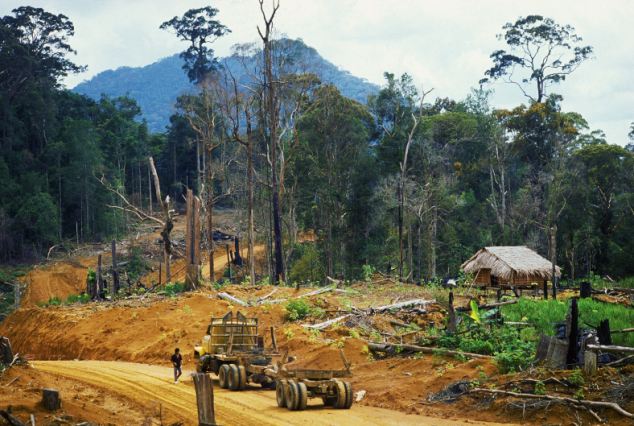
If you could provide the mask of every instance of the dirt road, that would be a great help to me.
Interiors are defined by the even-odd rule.
[[[216,418],[220,424],[228,425],[395,425],[490,425],[494,424],[471,421],[467,423],[457,420],[403,414],[395,411],[363,406],[354,406],[349,410],[324,409],[320,400],[309,400],[308,410],[300,412],[292,412],[276,407],[274,392],[260,389],[254,385],[253,389],[241,392],[233,392],[214,387]],[[32,364],[39,370],[70,378],[106,389],[110,392],[124,396],[141,405],[155,406],[159,403],[168,417],[182,420],[186,424],[197,424],[194,388],[188,373],[184,374],[185,381],[176,385],[169,379],[172,373],[170,368],[136,363],[100,361],[37,361]]]

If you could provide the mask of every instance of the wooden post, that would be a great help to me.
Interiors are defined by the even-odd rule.
[[[272,347],[274,351],[277,351],[277,344],[276,339],[275,330],[274,326],[271,326],[270,329],[271,337]]]
[[[590,350],[586,350],[584,353],[584,374],[591,376],[595,374],[597,370],[597,352]]]
[[[212,381],[209,375],[204,373],[198,373],[193,375],[193,378],[195,387],[198,416],[198,422],[199,426],[216,426],[215,418],[214,405],[213,386]]]
[[[99,253],[98,258],[96,276],[96,294],[95,299],[99,299],[103,289],[102,270],[102,255],[100,254]]]
[[[119,292],[119,280],[117,267],[116,250],[116,241],[113,239],[111,243],[112,268],[112,280],[111,287],[110,291],[111,299],[114,300],[115,295]]]
[[[592,286],[591,282],[585,281],[580,283],[580,298],[590,298],[592,295]]]
[[[159,274],[158,285],[160,286],[162,283],[162,262],[159,262]]]
[[[568,350],[566,360],[568,365],[576,364],[577,362],[578,321],[578,317],[579,315],[577,299],[572,297],[570,304],[569,315],[568,313],[566,324],[566,334],[568,342]]]
[[[226,245],[227,260],[227,264],[229,269],[229,279],[231,283],[232,281],[232,270],[230,254],[229,247],[230,246]]]
[[[454,296],[453,291],[449,291],[448,312],[448,317],[447,330],[452,333],[455,333],[457,327],[455,311],[454,306]]]
[[[42,404],[47,410],[52,411],[57,410],[61,408],[61,401],[58,390],[46,388],[42,390]]]
[[[547,300],[548,298],[548,282],[549,281],[545,280],[543,282],[543,291],[544,299]]]
[[[236,236],[234,240],[235,252],[234,261],[235,265],[240,266],[244,265],[243,264],[243,260],[240,254],[239,237]]]

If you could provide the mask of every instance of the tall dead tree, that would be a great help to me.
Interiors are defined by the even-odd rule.
[[[252,132],[251,113],[251,107],[252,97],[247,101],[239,92],[237,83],[233,75],[230,75],[233,92],[233,99],[225,102],[227,109],[227,115],[231,121],[233,126],[232,136],[234,140],[240,144],[246,149],[247,163],[247,221],[248,255],[250,284],[254,286],[256,284],[255,263],[255,249],[254,251],[255,237],[254,200],[255,174],[253,157],[254,153],[254,141]],[[240,133],[240,124],[241,108],[243,113],[246,126],[245,136]],[[237,251],[235,255],[240,255]]]
[[[200,254],[200,199],[193,195],[193,190],[187,189],[186,206],[187,210],[186,217],[186,251],[185,256],[187,264],[186,269],[186,278],[185,283],[188,290],[192,290],[196,288],[199,282]]]
[[[406,143],[403,159],[400,163],[400,176],[397,189],[398,205],[398,224],[399,246],[399,280],[403,281],[404,248],[403,233],[403,219],[405,199],[405,194],[404,187],[406,178],[408,154],[415,135],[416,130],[422,117],[424,99],[433,89],[426,91],[422,90],[419,109],[416,115],[413,111],[411,115],[413,122],[412,126],[408,135],[408,139]]]
[[[166,277],[166,283],[171,282],[171,277],[170,258],[172,250],[170,235],[174,225],[173,224],[172,213],[169,206],[170,202],[169,194],[163,201],[161,194],[160,181],[155,166],[153,158],[150,155],[149,159],[149,163],[154,182],[156,198],[163,214],[163,220],[156,220],[163,225],[163,229],[161,230],[161,234],[163,245],[163,249]]]
[[[272,53],[272,39],[273,21],[276,13],[279,8],[279,1],[273,0],[273,10],[268,17],[264,7],[264,0],[259,0],[260,9],[264,23],[264,31],[257,27],[258,32],[263,43],[264,73],[264,119],[265,135],[270,156],[271,184],[271,191],[275,268],[273,282],[278,283],[280,279],[285,281],[285,273],[283,256],[280,207],[279,187],[277,171],[278,140],[277,135],[279,108],[276,89],[278,82],[274,79]]]

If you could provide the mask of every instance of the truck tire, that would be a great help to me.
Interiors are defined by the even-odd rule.
[[[219,379],[219,386],[224,389],[227,389],[229,386],[228,382],[230,371],[229,365],[225,364],[224,364],[220,366],[218,375]]]
[[[246,369],[244,366],[240,365],[236,368],[238,368],[239,384],[239,390],[243,390],[246,388],[247,382],[247,376]]]
[[[228,385],[229,389],[235,391],[240,390],[240,374],[238,368],[238,366],[234,364],[229,364]]]
[[[335,380],[334,387],[334,393],[336,396],[336,401],[333,408],[340,409],[345,408],[346,400],[346,388],[344,382],[340,380]]]
[[[350,409],[353,403],[353,401],[354,397],[351,383],[347,382],[344,382],[344,384],[346,395],[346,400],[345,404],[343,408],[346,409]]]
[[[299,403],[297,384],[294,380],[288,380],[287,391],[285,394],[286,403],[289,410],[293,411],[297,410]]]
[[[287,405],[286,400],[286,392],[287,392],[286,388],[288,384],[287,380],[283,379],[276,381],[276,398],[278,407],[282,408],[286,408]]]
[[[297,382],[296,385],[298,396],[298,404],[296,409],[302,411],[300,410],[305,410],[307,406],[307,401],[308,393],[307,389],[306,384],[302,382]]]

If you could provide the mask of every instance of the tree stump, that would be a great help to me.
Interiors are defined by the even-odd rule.
[[[595,351],[587,350],[584,353],[584,374],[591,376],[595,374],[597,370],[597,354]]]
[[[548,350],[546,360],[546,367],[554,369],[563,369],[566,367],[566,363],[568,350],[568,341],[556,338],[552,338]]]
[[[612,345],[611,332],[610,330],[609,319],[603,319],[599,324],[597,330],[597,334],[599,341],[599,345]]]
[[[8,365],[13,362],[13,354],[10,342],[7,337],[0,337],[0,362],[3,364]]]
[[[198,416],[199,426],[216,426],[215,418],[214,405],[213,386],[212,381],[209,375],[205,373],[198,373],[193,375],[193,378],[195,387]]]
[[[591,282],[590,282],[585,281],[580,283],[580,298],[590,298],[592,295],[592,286]]]
[[[52,411],[57,410],[61,408],[61,399],[59,395],[59,391],[54,389],[49,389],[45,388],[42,392],[42,404],[47,410]]]

